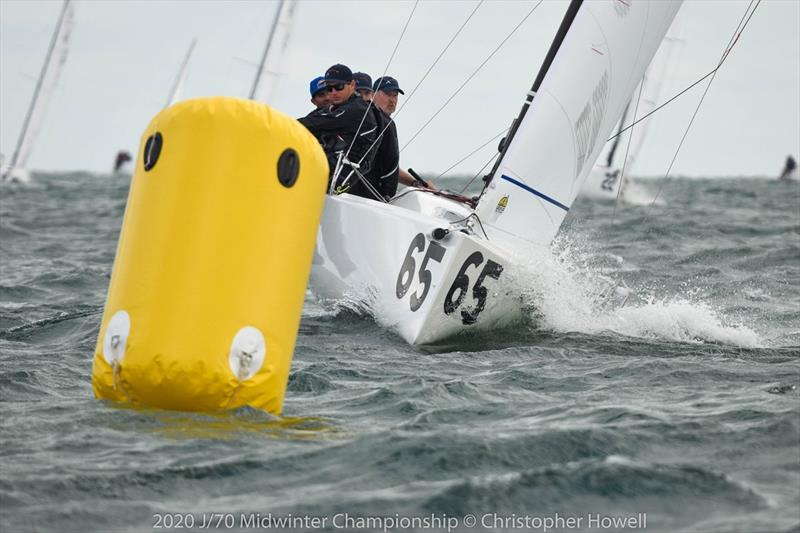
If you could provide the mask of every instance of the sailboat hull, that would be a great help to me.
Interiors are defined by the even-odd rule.
[[[345,194],[327,197],[319,231],[311,276],[311,289],[324,304],[339,304],[347,302],[358,307],[365,305],[380,323],[391,328],[411,344],[428,344],[469,331],[482,330],[508,325],[522,316],[521,300],[509,286],[511,261],[504,252],[473,232],[464,220],[472,211],[456,202],[416,190],[388,204]],[[438,239],[433,236],[437,228],[449,231]]]
[[[619,195],[620,177],[621,172],[617,169],[610,168],[603,165],[595,165],[588,175],[581,191],[580,196],[587,199],[606,201],[616,201]]]

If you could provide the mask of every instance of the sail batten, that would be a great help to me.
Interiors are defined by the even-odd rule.
[[[510,248],[526,243],[548,246],[552,240],[604,144],[618,120],[681,4],[680,0],[665,0],[657,2],[605,0],[588,2],[573,2],[570,6],[575,12],[562,40],[552,54],[548,68],[540,70],[533,100],[520,115],[476,209],[491,239]],[[544,196],[557,202],[543,201]],[[528,189],[536,191],[543,196],[533,194]]]

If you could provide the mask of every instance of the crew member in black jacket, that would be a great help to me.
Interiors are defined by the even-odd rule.
[[[396,111],[399,95],[404,93],[396,79],[390,76],[383,76],[375,81],[373,87],[374,91],[372,99],[373,104],[379,109],[384,120],[384,125],[379,131],[384,131],[384,141],[379,148],[375,163],[375,173],[381,185],[383,194],[390,197],[394,195],[397,189],[398,182],[405,185],[437,190],[430,182],[422,182],[417,180],[407,172],[399,167],[399,143],[395,123],[390,117]],[[384,127],[388,123],[388,128]]]
[[[355,83],[352,72],[346,65],[337,64],[330,67],[325,74],[325,84],[330,94],[331,107],[315,109],[305,117],[298,119],[320,142],[328,158],[332,178],[340,157],[360,166],[356,169],[345,161],[339,174],[335,187],[336,192],[346,192],[362,179],[355,174],[356,170],[367,179],[371,176],[376,150],[374,146],[379,131],[375,115],[369,108],[369,104],[355,93]]]

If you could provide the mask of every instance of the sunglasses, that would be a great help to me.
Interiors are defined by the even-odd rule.
[[[330,92],[334,91],[334,90],[338,92],[343,90],[347,84],[343,83],[338,83],[336,84],[327,86],[327,91]]]

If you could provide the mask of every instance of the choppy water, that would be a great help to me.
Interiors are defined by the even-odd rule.
[[[646,208],[578,202],[553,257],[533,264],[518,285],[535,310],[526,326],[420,348],[410,346],[366,316],[344,311],[334,315],[307,300],[282,420],[249,410],[209,415],[126,409],[94,400],[90,384],[91,361],[127,193],[128,180],[83,174],[37,175],[32,185],[0,188],[0,425],[0,531],[150,531],[157,525],[229,530],[420,531],[453,527],[459,531],[520,530],[617,531],[610,519],[632,517],[635,531],[800,531],[800,186],[756,179],[672,180],[663,187],[664,205]],[[623,307],[604,306],[597,290],[609,279],[627,284],[632,294]],[[643,185],[652,195],[659,185],[650,181]]]

